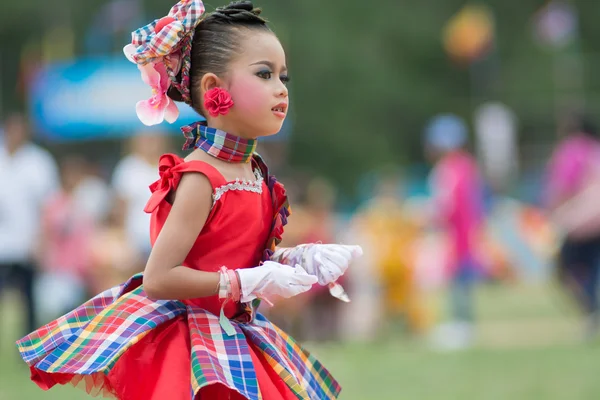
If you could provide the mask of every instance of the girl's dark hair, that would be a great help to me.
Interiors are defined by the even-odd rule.
[[[213,12],[207,15],[197,26],[194,33],[191,50],[190,85],[190,91],[192,99],[192,107],[199,113],[203,115],[202,102],[197,99],[198,91],[194,89],[200,85],[201,78],[208,72],[218,75],[223,75],[226,71],[228,65],[235,55],[241,53],[240,40],[243,34],[242,29],[257,29],[272,32],[267,25],[266,20],[260,17],[261,10],[254,7],[252,1],[242,1],[240,2],[233,2],[224,7],[218,8]],[[168,96],[175,101],[183,101],[181,94],[173,85],[168,92]]]

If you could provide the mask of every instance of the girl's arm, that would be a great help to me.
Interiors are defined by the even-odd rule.
[[[212,186],[204,175],[197,173],[185,173],[178,186],[171,210],[163,227],[154,245],[144,271],[144,287],[147,295],[154,299],[179,300],[210,296],[217,293],[220,274],[216,272],[208,272],[198,271],[181,265],[187,256],[204,225],[209,214],[212,204]]]

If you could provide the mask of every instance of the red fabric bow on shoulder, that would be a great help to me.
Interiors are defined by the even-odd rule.
[[[166,197],[172,189],[176,188],[182,176],[182,172],[184,168],[184,160],[176,155],[172,154],[165,154],[160,157],[159,164],[159,173],[160,179],[149,186],[152,194],[144,210],[147,213],[152,213]]]

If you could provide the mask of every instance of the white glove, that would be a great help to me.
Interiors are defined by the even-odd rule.
[[[281,248],[276,250],[271,259],[287,265],[293,265],[300,264],[308,273],[317,277],[319,284],[324,286],[336,281],[345,273],[351,261],[363,254],[362,247],[354,245],[322,244],[305,244],[290,248]]]
[[[239,277],[241,296],[240,302],[248,302],[258,298],[263,299],[270,303],[269,298],[275,295],[287,298],[294,296],[309,290],[317,281],[316,277],[308,274],[301,266],[292,267],[290,266],[271,261],[265,261],[263,265],[252,268],[237,269],[236,271]]]

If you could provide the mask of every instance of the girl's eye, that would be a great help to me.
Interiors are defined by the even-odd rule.
[[[280,76],[280,78],[281,82],[287,85],[289,83],[290,79],[288,75],[284,75]]]
[[[256,74],[256,75],[261,78],[266,80],[271,79],[272,75],[272,72],[270,71],[261,71]]]

